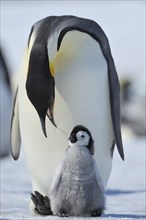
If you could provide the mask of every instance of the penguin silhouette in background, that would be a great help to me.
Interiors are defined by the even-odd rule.
[[[124,160],[123,146],[122,143],[120,123],[120,90],[118,78],[107,37],[99,25],[94,21],[73,16],[53,16],[42,19],[33,25],[23,59],[19,72],[19,83],[15,98],[11,130],[11,151],[14,159],[17,160],[19,156],[21,143],[23,147],[28,168],[31,176],[33,191],[39,191],[42,195],[47,195],[48,188],[54,175],[57,166],[63,158],[67,144],[67,136],[72,128],[77,124],[83,124],[91,131],[95,144],[95,159],[104,187],[106,187],[110,174],[112,166],[112,161],[115,143],[122,159]]]
[[[10,71],[9,73],[8,62],[7,64],[6,59],[4,56],[3,51],[0,47],[0,104],[1,108],[0,115],[0,130],[1,134],[0,139],[0,158],[7,156],[10,154],[10,126],[11,120],[12,102],[12,95],[10,79]]]
[[[105,208],[104,188],[102,182],[100,175],[93,157],[94,151],[94,141],[90,132],[88,129],[81,125],[76,125],[73,129],[70,134],[69,139],[69,146],[66,151],[64,159],[58,167],[53,178],[50,188],[48,191],[49,199],[47,196],[43,197],[39,192],[35,192],[31,196],[32,200],[34,203],[37,211],[41,214],[51,214],[51,211],[56,215],[63,217],[72,216],[90,216],[95,217],[100,216]],[[50,209],[46,203],[50,198],[51,210]]]

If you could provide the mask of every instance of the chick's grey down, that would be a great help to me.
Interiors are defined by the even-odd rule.
[[[90,150],[88,137],[91,138],[85,131],[79,131],[77,134],[77,143],[72,143],[70,139],[69,143],[69,147],[67,148],[64,160],[60,166],[59,166],[50,188],[49,196],[51,204],[51,207],[53,214],[65,213],[70,216],[94,216],[94,214],[100,211],[101,215],[105,205],[104,192],[101,179],[98,172],[95,161],[94,162],[93,156]],[[88,141],[88,146],[83,144]]]

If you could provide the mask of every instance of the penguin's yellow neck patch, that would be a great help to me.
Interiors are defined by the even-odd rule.
[[[54,68],[55,62],[55,58],[54,60],[50,62],[50,67],[49,65],[50,69],[50,72],[53,78],[55,74],[55,66]]]

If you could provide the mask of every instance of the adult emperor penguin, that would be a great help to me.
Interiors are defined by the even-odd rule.
[[[118,77],[107,37],[99,25],[95,21],[72,16],[52,16],[43,19],[34,24],[31,30],[23,61],[19,73],[19,83],[14,103],[14,107],[11,130],[11,149],[14,160],[17,160],[19,156],[21,143],[22,143],[27,163],[31,177],[33,189],[38,191],[42,194],[46,195],[50,183],[55,172],[57,166],[63,158],[67,144],[67,137],[73,127],[78,124],[84,124],[91,132],[95,142],[95,160],[105,188],[110,175],[112,164],[112,159],[115,143],[122,159],[124,159],[120,125],[120,91]]]

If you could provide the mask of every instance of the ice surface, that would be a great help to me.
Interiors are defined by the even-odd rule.
[[[100,219],[121,219],[126,220],[141,219],[145,219],[145,153],[145,138],[137,138],[133,137],[124,141],[125,157],[125,162],[122,162],[116,150],[114,155],[113,168],[112,172],[106,193],[106,210],[104,214]],[[34,215],[30,214],[29,210],[29,206],[31,189],[30,178],[27,170],[25,164],[23,154],[20,159],[16,162],[10,157],[1,160],[1,212],[0,219],[47,219],[51,220],[60,219],[59,217],[55,216],[44,216]],[[69,217],[69,219],[74,220],[83,220],[84,218]],[[95,219],[94,217],[89,219]]]

